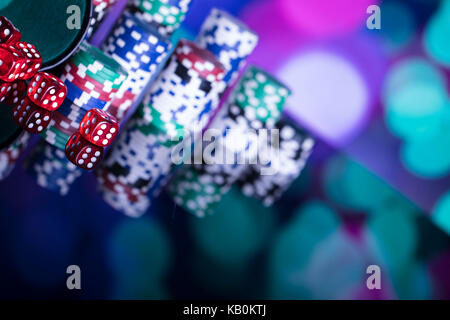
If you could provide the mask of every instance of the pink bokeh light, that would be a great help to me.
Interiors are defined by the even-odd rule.
[[[376,39],[366,32],[350,32],[338,37],[318,38],[307,34],[288,23],[280,3],[285,0],[254,1],[246,7],[241,17],[260,37],[258,46],[249,59],[250,63],[255,64],[280,77],[294,92],[292,97],[288,100],[285,110],[311,132],[336,147],[341,147],[349,143],[363,131],[373,113],[385,70],[385,58]],[[322,53],[318,61],[313,59],[314,65],[301,63],[308,53]],[[362,29],[365,25],[365,18],[354,29]],[[363,14],[367,16],[365,7]],[[360,2],[356,7],[361,6]]]
[[[366,9],[371,5],[378,4],[377,0],[280,0],[276,1],[287,22],[294,28],[299,31],[315,36],[331,36],[347,34],[360,29],[365,26],[365,21],[369,16]]]
[[[298,34],[285,20],[275,0],[267,1],[255,1],[246,6],[240,17],[249,27],[257,33],[259,37],[258,44],[255,50],[248,59],[249,63],[258,65],[267,71],[273,73],[289,58],[291,54],[304,44],[306,39]]]

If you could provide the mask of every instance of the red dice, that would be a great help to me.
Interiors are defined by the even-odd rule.
[[[52,116],[51,112],[36,105],[32,102],[26,96],[13,109],[13,118],[16,123],[25,130],[30,133],[36,134],[42,132],[49,124],[51,120]]]
[[[12,83],[0,81],[0,103],[4,103],[7,98],[9,97],[12,89]]]
[[[94,168],[102,157],[104,148],[98,146],[91,143],[85,139],[83,137],[80,133],[74,133],[70,138],[67,143],[65,149],[65,153],[67,158],[73,163],[77,166],[83,169],[90,170]]]
[[[29,79],[35,75],[39,70],[42,64],[42,58],[40,54],[34,46],[26,42],[17,42],[15,45],[16,48],[21,51],[21,52],[26,59],[25,64],[26,62],[26,69],[18,77],[25,80]]]
[[[31,79],[27,93],[28,97],[37,105],[45,109],[52,111],[58,109],[65,99],[67,94],[67,88],[61,80],[54,76],[48,73],[44,72],[39,72]]]
[[[21,35],[19,31],[6,17],[2,16],[0,16],[0,43],[11,44],[13,44],[19,41],[21,37]]]
[[[85,139],[94,144],[98,146],[105,147],[110,145],[114,140],[118,133],[119,128],[119,124],[116,118],[104,111],[99,109],[94,108],[88,111],[84,116],[80,124],[79,131]]]
[[[26,59],[22,52],[18,49],[12,45],[0,44],[0,80],[10,82],[17,80],[27,69]]]
[[[0,80],[0,103],[3,103],[8,105],[12,105],[18,103],[18,101],[22,98],[26,91],[26,82],[22,80],[18,80],[14,82],[1,82]]]

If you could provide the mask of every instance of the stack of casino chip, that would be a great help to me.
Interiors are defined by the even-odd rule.
[[[204,109],[204,105],[216,84],[223,78],[224,68],[211,53],[186,40],[181,40],[166,65],[152,85],[148,94],[121,134],[101,165],[101,169],[113,175],[120,181],[148,196],[153,197],[159,193],[170,177],[174,165],[171,158],[172,151],[182,138],[192,130],[192,123]],[[133,213],[136,208],[135,203],[131,200],[129,205]],[[123,206],[123,198],[120,203],[113,207]],[[127,214],[127,210],[120,210]],[[105,189],[106,185],[99,187]]]
[[[160,34],[167,36],[170,36],[181,24],[183,22],[188,11],[192,0],[131,0],[127,8],[134,15],[140,19],[155,26]]]
[[[24,131],[16,138],[16,139],[5,148],[0,151],[0,180],[5,179],[10,173],[14,168],[17,161],[23,150],[27,145],[30,138],[30,134]]]
[[[86,36],[88,40],[94,33],[100,25],[104,18],[107,14],[112,6],[116,3],[117,0],[93,0],[93,6],[92,15]]]
[[[247,118],[258,120],[264,123],[266,127],[270,128],[274,126],[276,122],[281,116],[283,107],[287,99],[291,93],[285,85],[279,82],[263,70],[254,66],[249,66],[243,76],[239,86],[235,89],[233,99],[236,104],[243,108]]]
[[[150,80],[154,75],[158,66],[164,59],[171,46],[170,41],[165,37],[160,35],[156,29],[142,22],[136,17],[126,10],[118,21],[113,30],[102,47],[103,51],[115,59],[124,69],[128,71],[128,76],[108,108],[108,112],[114,116],[120,121],[126,113],[133,105],[136,99],[146,87]]]
[[[289,119],[284,118],[275,125],[279,132],[278,141],[272,141],[272,147],[260,152],[267,152],[266,158],[270,161],[265,164],[260,164],[250,165],[245,173],[241,177],[238,182],[239,187],[246,196],[253,197],[261,200],[264,205],[269,206],[282,196],[283,193],[300,174],[306,163],[312,151],[315,142],[313,138]]]
[[[237,72],[241,68],[243,63],[253,51],[257,44],[258,40],[258,36],[244,24],[240,21],[226,12],[218,9],[213,9],[204,22],[198,35],[195,41],[199,46],[208,50],[218,57],[219,61],[225,66],[227,72],[223,79],[226,83],[238,76]]]
[[[175,202],[189,212],[194,214],[199,217],[203,217],[211,213],[211,205],[220,201],[224,192],[214,179],[213,175],[206,174],[192,170],[180,170],[176,175],[176,180],[169,184],[169,190]]]
[[[69,192],[71,184],[82,174],[82,170],[77,167],[66,158],[64,151],[41,140],[36,145],[27,159],[25,163],[25,171],[34,178],[38,185],[44,188],[58,193],[63,196]]]
[[[224,195],[246,170],[249,164],[253,163],[257,160],[260,142],[258,138],[259,130],[269,128],[280,118],[284,102],[291,92],[284,85],[264,71],[256,67],[252,66],[247,69],[230,98],[224,105],[212,122],[207,132],[217,137],[212,141],[207,143],[203,142],[203,163],[186,166],[179,171],[169,185],[169,191],[176,203],[195,215],[201,217],[214,213],[214,207]],[[208,191],[215,191],[205,197],[205,189],[198,192],[188,187],[197,188],[206,182],[215,187],[208,187]],[[244,99],[241,94],[247,95]]]
[[[121,176],[118,171],[109,172],[101,168],[95,172],[99,183],[99,190],[101,193],[104,200],[112,207],[116,210],[124,212],[127,215],[131,217],[139,217],[149,207],[149,200],[145,193],[141,192],[140,188],[134,188],[127,183],[125,176]],[[117,167],[116,170],[120,170]]]
[[[212,93],[224,75],[225,69],[209,51],[200,48],[190,41],[182,39],[178,44],[172,56],[156,81],[152,84],[150,92],[139,109],[136,115],[139,130],[144,131],[150,126],[156,126],[159,131],[165,133],[168,139],[175,140],[192,131],[198,117],[204,111]]]
[[[224,11],[213,9],[204,22],[198,35],[195,41],[197,45],[212,52],[224,66],[227,71],[224,77],[218,87],[217,94],[212,96],[212,100],[207,107],[213,111],[218,107],[221,96],[227,87],[235,80],[239,73],[239,70],[243,67],[248,56],[252,53],[258,42],[258,36],[243,23]],[[213,112],[205,112],[198,118],[198,126],[203,127],[207,124]]]
[[[81,121],[86,112],[93,108],[106,109],[111,102],[126,78],[127,73],[115,60],[101,52],[100,50],[86,43],[82,43],[79,51],[64,65],[60,78],[67,87],[67,96],[65,100],[58,110],[54,112],[53,118],[49,126],[41,135],[47,142],[63,150],[70,136],[78,130]]]
[[[52,120],[51,122],[43,133],[41,133],[41,137],[48,143],[53,146],[62,150],[64,150],[65,146],[71,135],[65,131],[61,129],[56,126],[56,122]]]
[[[232,101],[225,103],[211,125],[204,133],[216,137],[210,142],[203,141],[202,163],[190,165],[185,165],[178,171],[170,182],[168,189],[174,201],[189,212],[199,217],[203,217],[214,213],[214,207],[229,190],[233,184],[246,169],[248,164],[253,162],[257,155],[258,145],[257,131],[265,126],[261,121],[255,119],[251,121],[246,117],[243,109]]]
[[[148,195],[155,196],[159,193],[161,187],[165,182],[166,173],[170,170],[171,166],[170,151],[168,147],[158,144],[156,136],[150,135],[146,136],[139,131],[135,129],[133,120],[131,120],[118,138],[111,150],[109,155],[105,158],[100,167],[96,172],[99,185],[99,190],[107,203],[117,210],[122,212],[131,217],[137,217],[145,213],[150,204]]]

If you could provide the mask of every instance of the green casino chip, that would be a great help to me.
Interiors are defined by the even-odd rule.
[[[70,137],[70,136],[60,131],[54,127],[50,125],[49,126],[46,130],[41,133],[40,132],[41,138],[42,137],[49,143],[60,149],[65,150],[65,148],[66,144]]]
[[[271,120],[273,124],[280,118],[285,101],[290,96],[291,92],[285,85],[263,70],[254,66],[249,66],[245,72],[235,91],[234,96],[235,103],[245,110],[246,114],[265,123]]]
[[[162,19],[162,21],[156,21],[161,24],[167,26],[176,26],[182,22],[184,18],[185,13],[178,8],[158,1],[154,1],[152,6],[148,13],[155,17],[155,19]]]
[[[182,140],[185,135],[185,131],[184,127],[174,122],[166,122],[161,119],[160,113],[151,107],[142,104],[138,109],[135,116],[137,120],[137,129],[147,136],[154,135],[158,137],[158,141],[162,144],[166,146],[172,146],[178,143]]]
[[[95,63],[100,64],[103,68],[99,71],[106,76],[108,76],[112,79],[116,79],[123,75],[127,73],[120,64],[115,60],[111,57],[106,54],[99,49],[86,43],[81,44],[80,51],[73,57],[80,60],[86,62],[86,65],[94,65]]]
[[[211,176],[207,175],[200,175],[191,167],[186,170],[181,169],[178,174],[169,185],[169,192],[176,203],[192,214],[201,217],[213,214],[215,206],[219,203],[222,198],[223,193],[221,189],[213,180]]]
[[[112,88],[118,89],[127,76],[127,72],[111,57],[105,54],[97,48],[84,43],[80,46],[80,50],[70,59],[77,66],[83,65],[87,68],[92,66],[99,71],[93,72],[90,68],[86,72],[89,76],[101,83],[108,81],[113,83]]]
[[[184,19],[187,10],[179,10],[181,9],[159,1],[140,0],[137,5],[139,9],[153,17],[154,21],[165,26],[178,26]]]

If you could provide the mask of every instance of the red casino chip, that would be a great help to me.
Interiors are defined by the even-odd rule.
[[[78,69],[70,60],[65,66],[64,74],[61,77],[63,81],[67,79],[68,80],[83,91],[90,93],[94,93],[100,100],[105,101],[111,101],[117,93],[118,89],[108,88],[104,85],[95,80],[88,75],[81,76],[81,75],[77,73]]]
[[[187,68],[195,71],[203,78],[209,81],[214,82],[220,81],[223,77],[225,73],[225,68],[217,59],[212,53],[207,50],[198,47],[197,45],[190,41],[182,38],[179,42],[175,51],[175,57]]]
[[[67,118],[62,114],[59,112],[54,112],[53,115],[53,123],[52,123],[54,127],[65,134],[70,136],[76,132],[77,132],[79,127],[79,123],[76,122]]]
[[[126,112],[130,109],[134,102],[136,98],[136,95],[129,91],[125,91],[122,97],[118,98],[118,97],[114,98],[107,110],[110,114],[117,118],[120,121],[124,116]]]
[[[106,5],[105,9],[106,8],[107,8],[113,5],[114,5],[117,0],[93,0],[93,4],[94,6],[98,6],[102,4],[103,3],[107,4]]]
[[[120,181],[117,177],[110,173],[106,170],[99,168],[96,172],[97,177],[100,184],[105,188],[116,194],[125,194],[130,202],[139,202],[139,198],[145,196],[145,192],[138,189],[132,187]]]
[[[78,69],[72,62],[68,62],[65,67],[65,71],[62,77],[63,81],[67,79],[75,85],[84,91],[88,92],[92,91],[97,92],[100,97],[101,101],[110,101],[114,97],[118,90],[119,89],[114,89],[106,86],[100,83],[92,78],[88,75],[84,75],[82,76],[78,73]]]
[[[123,96],[119,98],[120,97],[115,97],[111,103],[111,106],[113,106],[117,108],[119,108],[124,104],[129,102],[129,101],[133,102],[136,97],[136,95],[129,91],[125,91],[123,94]]]

